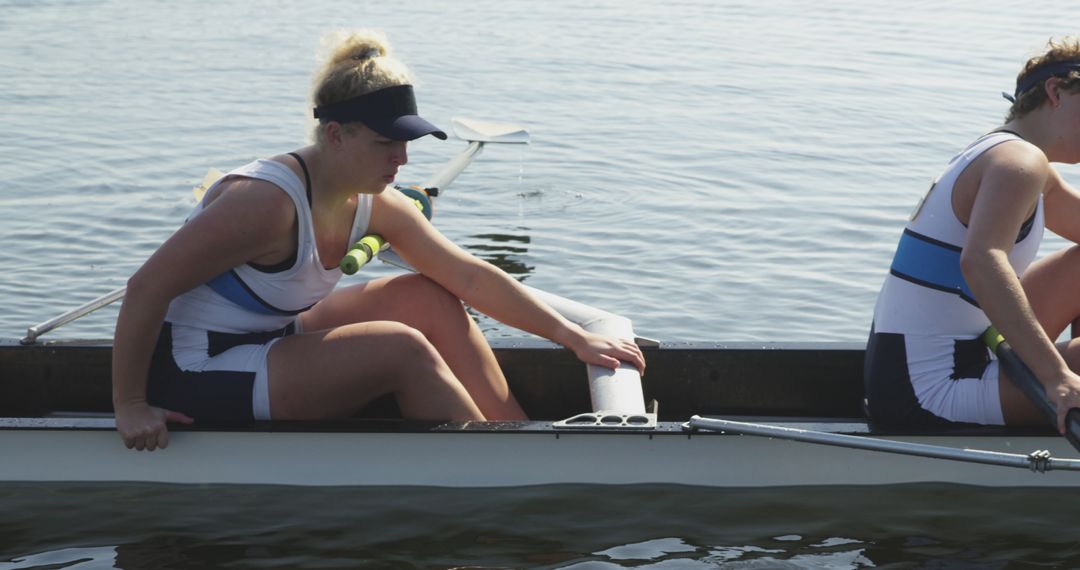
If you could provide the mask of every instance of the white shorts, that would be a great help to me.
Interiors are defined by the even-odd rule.
[[[965,374],[964,357],[957,349],[957,338],[904,335],[909,378],[920,406],[931,413],[951,421],[989,425],[1004,425],[1004,421],[999,392],[999,364],[996,359],[984,364],[966,363],[974,368]]]
[[[980,337],[951,337],[914,335],[872,330],[868,340],[864,364],[864,379],[868,410],[872,419],[883,424],[910,426],[940,427],[954,422],[989,425],[1004,425],[999,393],[999,367]]]
[[[298,332],[299,319],[292,324],[279,330],[241,334],[223,333],[168,323],[164,323],[154,354],[148,382],[147,395],[150,404],[182,413],[195,419],[222,422],[271,419],[269,396],[267,358],[271,347],[283,337]]]

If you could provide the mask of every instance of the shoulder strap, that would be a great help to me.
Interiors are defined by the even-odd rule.
[[[287,153],[297,160],[303,171],[305,178],[305,186],[306,194],[309,205],[312,203],[312,195],[310,174],[307,166],[305,162],[298,153],[294,152]]]

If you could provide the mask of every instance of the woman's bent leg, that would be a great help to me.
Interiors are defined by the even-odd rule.
[[[1076,286],[1080,281],[1080,246],[1073,246],[1048,255],[1032,264],[1022,277],[1021,281],[1026,295],[1036,317],[1051,340],[1055,340],[1080,317],[1080,297]],[[1042,425],[1047,423],[1046,418],[1022,391],[1008,377],[1003,369],[999,388],[1003,413],[1007,425]],[[1080,371],[1080,342],[1064,342],[1057,345],[1071,370]]]
[[[1054,340],[1069,326],[1080,317],[1080,295],[1076,286],[1080,281],[1080,246],[1073,246],[1048,255],[1032,264],[1022,277],[1021,282],[1029,302],[1038,320],[1050,338]]]
[[[339,289],[302,316],[304,331],[341,326],[351,323],[373,321],[397,321],[420,331],[434,346],[486,418],[494,420],[517,420],[527,418],[510,391],[492,350],[479,328],[466,312],[459,299],[431,280],[421,275],[406,275],[376,280],[352,287]]]
[[[398,322],[368,322],[286,337],[273,346],[268,357],[268,376],[271,417],[275,419],[317,419],[348,416],[376,397],[388,393],[394,393],[405,418],[437,420],[483,420],[484,416],[435,349],[419,332]]]

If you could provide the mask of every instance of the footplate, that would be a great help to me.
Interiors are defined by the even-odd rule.
[[[568,430],[582,429],[587,430],[607,429],[616,430],[654,430],[657,426],[657,417],[655,413],[633,414],[628,414],[616,412],[590,412],[578,414],[566,419],[552,423],[553,429]]]

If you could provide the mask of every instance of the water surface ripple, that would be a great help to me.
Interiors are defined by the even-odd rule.
[[[601,0],[583,3],[498,0],[359,3],[346,0],[171,2],[0,0],[0,338],[18,337],[30,326],[119,286],[181,222],[193,204],[191,190],[210,166],[225,169],[304,145],[310,124],[307,93],[321,34],[335,28],[380,27],[418,76],[421,111],[444,128],[456,116],[523,123],[533,135],[529,147],[492,147],[439,199],[436,223],[452,239],[526,283],[631,317],[639,334],[670,341],[863,341],[876,294],[904,220],[951,154],[998,123],[1008,107],[998,93],[1009,89],[1019,65],[1052,37],[1074,32],[1079,12],[1069,2],[1043,6],[1002,0],[890,1]],[[386,568],[784,568],[1078,566],[1074,501],[1053,492],[980,490],[967,487],[756,491],[663,488],[476,491],[29,485],[0,487],[0,568],[355,567]],[[461,141],[413,143],[401,181],[421,181],[465,146]],[[111,337],[115,306],[58,331],[55,337]],[[491,336],[525,335],[483,318]],[[394,272],[377,265],[342,283]],[[1067,165],[1065,178],[1080,185],[1080,170]],[[1063,245],[1055,237],[1044,244],[1044,253]]]
[[[210,166],[226,169],[303,144],[309,127],[306,94],[321,34],[333,28],[383,28],[419,77],[422,111],[443,126],[454,116],[521,122],[534,139],[528,149],[492,147],[440,200],[437,222],[444,232],[475,252],[500,245],[492,236],[514,235],[530,244],[507,261],[531,285],[626,315],[643,335],[669,340],[859,341],[864,337],[874,297],[905,216],[950,154],[993,125],[1007,108],[997,92],[1008,88],[1020,62],[1052,36],[1072,31],[1062,14],[1001,2],[908,3],[837,1],[809,5],[793,0],[766,3],[685,1],[665,3],[605,1],[582,4],[480,1],[450,6],[429,0],[358,9],[349,1],[265,2],[251,15],[243,2],[136,4],[105,0],[93,2],[7,2],[0,37],[1,61],[0,216],[0,336],[17,337],[28,326],[119,286],[182,220],[191,204],[190,190]],[[415,142],[402,180],[420,181],[462,148],[461,142]],[[116,310],[110,308],[57,335],[109,337]],[[524,335],[484,318],[484,329],[496,336]]]

